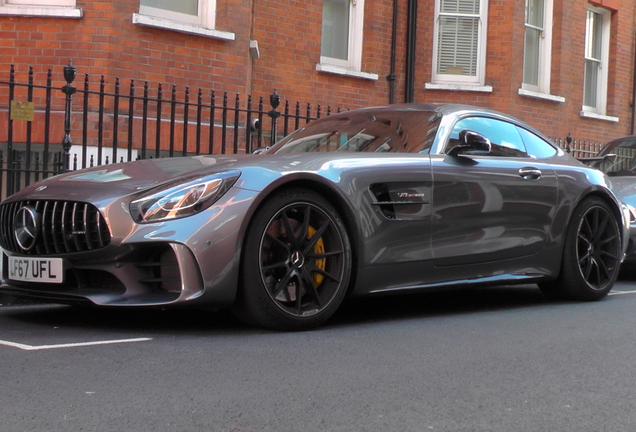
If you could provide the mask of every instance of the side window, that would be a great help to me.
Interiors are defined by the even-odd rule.
[[[528,154],[530,156],[540,159],[553,157],[558,151],[550,144],[540,137],[525,129],[517,127],[517,129],[523,141]]]
[[[478,133],[484,136],[490,140],[492,148],[488,156],[513,157],[527,157],[526,149],[523,141],[517,130],[516,126],[507,122],[495,119],[483,117],[471,117],[462,119],[456,123],[450,135],[449,142],[446,147],[447,150],[459,144],[458,137],[461,130],[470,130]]]

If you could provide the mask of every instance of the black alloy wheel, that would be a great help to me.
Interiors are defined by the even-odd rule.
[[[620,263],[619,258],[620,254],[621,236],[615,219],[608,209],[602,206],[593,206],[586,211],[580,223],[578,231],[576,251],[580,273],[591,289],[599,291],[605,290],[608,284],[613,283]]]
[[[343,299],[348,287],[351,263],[351,254],[349,240],[344,225],[333,206],[321,196],[311,191],[302,189],[292,189],[278,194],[264,205],[255,216],[247,234],[243,259],[241,288],[235,309],[238,317],[251,324],[278,330],[301,330],[311,328],[323,322],[333,314]]]
[[[574,212],[566,237],[562,261],[561,273],[556,281],[539,284],[541,290],[548,295],[560,298],[576,300],[597,300],[604,297],[613,286],[619,273],[622,241],[619,222],[609,206],[602,199],[594,197],[585,199]]]

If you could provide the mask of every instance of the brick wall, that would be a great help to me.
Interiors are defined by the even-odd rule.
[[[236,33],[236,41],[218,40],[133,24],[132,15],[138,11],[138,2],[118,0],[79,0],[76,5],[83,10],[83,17],[79,19],[32,17],[0,16],[0,39],[2,43],[0,54],[0,64],[7,65],[1,73],[6,74],[9,64],[15,64],[18,73],[26,73],[28,65],[33,65],[35,74],[44,73],[50,68],[62,68],[70,58],[80,74],[103,75],[109,78],[117,76],[127,83],[129,79],[175,84],[194,87],[217,88],[233,92],[245,93],[249,83],[249,54],[248,50],[249,27],[242,18],[250,14],[250,2],[246,0],[228,0],[219,2],[221,12],[217,18],[217,28]],[[232,5],[228,8],[232,13],[223,13],[226,1]]]
[[[386,78],[390,71],[393,0],[366,0],[362,70],[379,75],[377,81],[316,71],[320,53],[322,2],[317,0],[218,0],[216,28],[236,34],[233,42],[132,24],[132,15],[138,11],[138,1],[108,0],[78,0],[77,5],[84,11],[81,19],[0,16],[0,66],[0,79],[6,79],[9,64],[15,64],[19,79],[25,80],[29,65],[33,65],[37,82],[50,67],[59,72],[70,58],[80,74],[78,82],[86,72],[93,77],[104,75],[110,83],[117,75],[126,86],[131,80],[164,83],[267,97],[275,88],[284,100],[310,102],[314,105],[348,108],[385,104],[389,102],[389,83]],[[424,86],[431,81],[434,1],[418,1],[415,77],[415,102],[456,102],[481,105],[513,114],[552,136],[565,137],[570,131],[576,139],[604,141],[630,132],[633,119],[631,103],[633,98],[635,0],[600,0],[594,4],[613,9],[609,80],[608,115],[620,118],[618,123],[580,117],[583,91],[586,2],[578,0],[554,0],[554,18],[551,80],[551,94],[566,98],[563,103],[520,96],[524,34],[524,3],[519,1],[489,0],[486,84],[493,87],[492,93],[464,91],[428,90]],[[404,101],[406,49],[407,0],[399,0],[398,7],[395,102]],[[252,60],[248,50],[250,39],[258,42],[261,57]]]

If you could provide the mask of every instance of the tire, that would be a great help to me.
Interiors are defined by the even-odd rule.
[[[621,236],[619,224],[610,207],[602,199],[595,197],[585,199],[576,209],[567,230],[560,273],[557,280],[539,284],[541,291],[548,296],[560,299],[569,300],[591,301],[600,299],[606,296],[612,288],[616,280],[620,269],[621,243]]]
[[[298,188],[286,190],[269,199],[255,214],[247,231],[243,249],[238,294],[233,309],[234,315],[248,324],[273,330],[294,331],[311,329],[323,323],[336,311],[346,294],[349,283],[352,262],[350,245],[346,229],[335,208],[322,196],[312,191]]]

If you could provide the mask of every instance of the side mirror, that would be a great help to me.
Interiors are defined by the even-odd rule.
[[[475,151],[486,154],[490,153],[492,145],[489,139],[479,133],[469,130],[461,130],[458,137],[459,144],[448,151],[447,154],[452,156],[456,156],[462,153]]]
[[[252,153],[252,154],[257,155],[264,154],[270,147],[268,146],[266,147],[261,147],[253,150]]]

